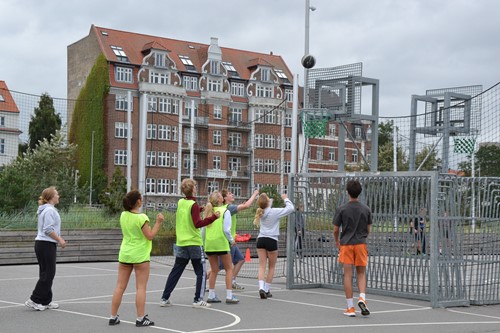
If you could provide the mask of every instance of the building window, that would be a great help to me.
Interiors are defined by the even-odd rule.
[[[158,179],[157,182],[157,193],[160,194],[167,194],[170,189],[170,180],[168,179]]]
[[[265,148],[275,148],[275,139],[274,135],[266,134],[265,137]]]
[[[329,161],[335,161],[335,150],[333,149],[329,149],[328,157]]]
[[[323,160],[323,148],[320,146],[318,146],[316,152],[316,159],[319,161]]]
[[[167,67],[166,64],[166,57],[164,53],[155,52],[155,66],[158,67],[164,68]]]
[[[220,92],[222,91],[221,87],[222,87],[221,81],[217,79],[210,79],[209,77],[208,81],[208,85],[207,90],[210,91],[216,92]]]
[[[261,69],[261,81],[270,81],[270,69]]]
[[[154,178],[146,178],[146,187],[145,192],[151,194],[155,193],[156,181]]]
[[[284,150],[289,151],[291,151],[292,142],[292,138],[290,137],[285,137],[285,145]]]
[[[285,116],[285,126],[287,127],[291,127],[292,125],[292,114],[290,113],[286,113]]]
[[[147,151],[146,154],[146,166],[156,166],[156,151]]]
[[[157,98],[155,97],[148,97],[147,108],[147,112],[156,112],[157,110]]]
[[[263,172],[263,166],[264,164],[262,159],[255,159],[255,172]]]
[[[179,58],[186,69],[190,71],[194,71],[196,70],[193,64],[193,63],[188,56],[180,55],[179,54]]]
[[[240,171],[241,167],[241,158],[235,157],[232,157],[228,158],[228,169],[234,171]]]
[[[125,62],[129,62],[128,58],[126,54],[123,50],[122,47],[112,45],[110,46],[113,51],[113,52],[117,58],[118,61]]]
[[[177,184],[175,179],[172,179],[171,182],[171,188],[170,193],[175,194],[177,193]]]
[[[242,187],[240,183],[230,183],[228,187],[228,191],[232,193],[235,197],[241,197],[242,189]]]
[[[147,139],[156,139],[157,137],[157,125],[155,124],[147,124]]]
[[[352,153],[352,161],[353,163],[357,163],[358,161],[358,152],[357,150],[353,150]]]
[[[264,135],[262,134],[256,134],[255,137],[255,147],[258,148],[264,148]]]
[[[283,173],[288,174],[292,173],[291,172],[291,162],[289,161],[285,161],[283,164]]]
[[[228,142],[231,147],[241,147],[242,145],[242,138],[241,133],[230,132],[228,138]]]
[[[269,86],[267,86],[257,85],[257,91],[256,96],[258,97],[269,98],[273,98],[274,94],[272,93],[274,92],[273,87]]]
[[[221,170],[221,156],[214,156],[213,159],[213,169],[217,170]]]
[[[211,192],[218,191],[219,189],[219,182],[217,181],[208,181],[208,193],[213,193]]]
[[[275,173],[275,161],[270,159],[266,159],[264,162],[264,172],[267,173]]]
[[[114,153],[114,164],[117,165],[127,165],[127,151],[125,150],[115,150]]]
[[[276,115],[274,110],[271,110],[267,112],[265,118],[265,123],[270,124],[275,124],[276,122]]]
[[[120,67],[116,67],[115,72],[115,80],[118,82],[132,83],[133,82],[132,77],[132,69],[130,68]]]
[[[5,154],[5,139],[1,138],[3,139],[0,139],[0,154]]]
[[[336,124],[330,124],[328,125],[329,131],[329,136],[331,137],[335,137],[336,135]]]
[[[221,145],[222,139],[222,134],[221,130],[214,130],[213,133],[213,144],[216,145]]]
[[[293,90],[287,89],[285,89],[285,97],[288,103],[289,102],[293,102]]]
[[[186,169],[190,169],[190,155],[188,154],[184,154],[183,163],[183,168]],[[194,155],[193,164],[193,169],[197,169],[197,155]]]
[[[128,101],[127,96],[123,95],[116,95],[115,98],[115,109],[118,111],[127,111],[128,109]]]
[[[170,167],[177,167],[177,153],[169,152],[165,152],[164,159],[165,159],[164,163],[162,160],[162,163],[165,164],[160,166]],[[157,163],[160,165],[160,162]]]
[[[150,77],[149,79],[150,83],[158,84],[162,84],[165,85],[169,83],[169,75],[166,73],[162,73],[154,71],[150,71]]]
[[[231,95],[236,96],[244,97],[245,95],[245,87],[244,83],[236,82],[232,82],[231,85]]]
[[[184,76],[183,79],[185,89],[191,91],[197,91],[198,89],[198,78],[193,76]]]
[[[264,123],[265,110],[263,109],[256,109],[255,112],[255,122],[258,123]]]
[[[288,80],[287,76],[286,75],[282,70],[276,69],[275,68],[275,72],[278,77],[283,79],[287,79]]]
[[[222,119],[222,105],[216,105],[212,106],[214,107],[213,115],[214,119]]]
[[[230,122],[234,123],[238,123],[242,122],[242,120],[243,110],[240,108],[231,108],[230,111],[229,118]]]
[[[163,152],[159,151],[158,154],[158,166],[160,167],[164,167],[168,166],[166,165],[167,157],[166,159],[167,153],[168,152]]]
[[[355,127],[355,138],[357,139],[361,139],[362,137],[362,128],[360,127]]]
[[[128,125],[127,123],[119,122],[115,122],[115,137],[118,138],[127,138],[128,136]]]

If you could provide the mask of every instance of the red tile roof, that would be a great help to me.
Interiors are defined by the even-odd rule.
[[[175,61],[178,70],[185,71],[186,69],[178,57],[179,55],[188,56],[193,63],[197,72],[200,72],[202,65],[206,62],[208,55],[208,49],[209,45],[195,42],[177,40],[173,39],[105,28],[92,25],[91,30],[96,36],[101,46],[101,49],[108,61],[117,62],[118,60],[110,46],[117,46],[121,47],[127,56],[131,64],[139,66],[142,62],[143,58],[143,50],[150,48],[170,50],[169,56]],[[287,65],[281,56],[221,47],[222,55],[222,61],[231,63],[237,71],[239,75],[242,79],[248,80],[256,65],[261,65],[270,66],[283,71],[291,82],[293,82],[293,76]]]
[[[8,112],[19,113],[19,110],[5,82],[5,81],[0,80],[0,94],[3,98],[0,98],[0,112]]]

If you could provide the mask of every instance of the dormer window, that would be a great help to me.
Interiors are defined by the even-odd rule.
[[[166,64],[166,57],[164,53],[155,52],[155,66],[158,67],[167,67]]]
[[[5,100],[2,94],[0,94],[0,102],[4,102]]]
[[[265,68],[267,69],[262,69],[261,72],[261,81],[270,81],[270,69]]]
[[[228,76],[232,77],[236,77],[238,78],[240,77],[234,66],[229,62],[222,62],[222,64],[224,67],[228,72]]]
[[[275,71],[277,76],[280,78],[284,79],[288,79],[286,75],[282,70],[276,69]]]
[[[115,46],[112,45],[110,46],[114,53],[117,58],[118,61],[125,62],[129,62],[129,60],[126,54],[122,48],[123,47]]]
[[[210,69],[212,70],[209,72],[213,75],[220,75],[220,70],[219,65],[220,65],[219,61],[210,60]]]
[[[179,54],[179,58],[184,66],[185,66],[187,70],[194,71],[196,70],[194,65],[193,63],[188,56],[180,55]]]

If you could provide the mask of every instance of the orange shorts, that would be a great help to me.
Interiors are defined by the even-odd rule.
[[[368,255],[367,244],[357,244],[355,245],[341,245],[339,255],[339,262],[345,264],[350,264],[356,266],[367,266],[368,262]]]

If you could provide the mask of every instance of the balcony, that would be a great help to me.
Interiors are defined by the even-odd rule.
[[[194,119],[194,123],[195,127],[207,127],[208,129],[208,117],[199,117],[195,116]],[[183,126],[190,126],[191,124],[191,117],[188,115],[182,115]]]
[[[251,153],[251,148],[249,147],[245,147],[228,144],[228,152],[234,155],[234,154],[245,155],[250,155]]]
[[[233,120],[229,119],[227,124],[229,125],[227,126],[231,126],[231,130],[249,131],[251,130],[251,126],[250,123],[246,122]]]
[[[208,145],[206,142],[200,143],[201,142],[196,142],[195,144],[194,142],[193,148],[195,152],[203,153],[207,153],[208,151]],[[188,142],[183,142],[182,145],[182,149],[183,151],[188,150],[190,150],[190,143]]]

